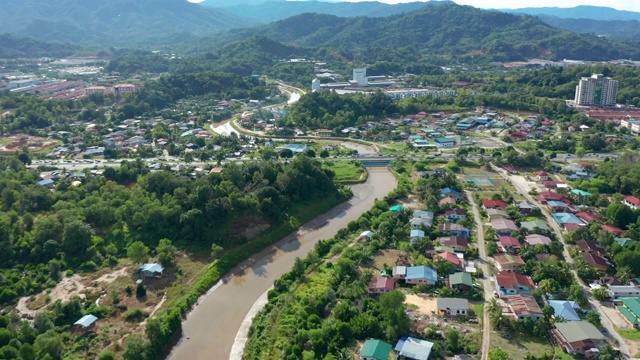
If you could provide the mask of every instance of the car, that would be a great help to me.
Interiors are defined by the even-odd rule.
[[[499,297],[498,293],[496,292],[498,291],[493,291],[493,296],[497,298]]]
[[[482,287],[481,286],[481,285],[477,283],[473,283],[472,286],[478,288]]]

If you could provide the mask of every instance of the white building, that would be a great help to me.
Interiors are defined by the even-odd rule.
[[[312,81],[312,87],[311,85],[312,91],[313,92],[320,92],[321,88],[321,84],[320,79],[317,78]]]
[[[356,68],[358,69],[353,69],[353,78],[354,82],[356,82],[358,87],[367,87],[368,85],[368,79],[366,75],[366,68]]]
[[[601,74],[595,74],[590,77],[585,77],[581,78],[576,88],[575,97],[575,104],[585,106],[616,106],[618,86],[618,81],[604,76]]]

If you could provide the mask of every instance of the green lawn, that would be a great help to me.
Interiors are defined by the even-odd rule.
[[[554,350],[550,343],[546,340],[542,340],[527,336],[516,336],[512,333],[509,334],[515,337],[511,339],[504,339],[499,332],[492,331],[491,336],[491,343],[490,348],[492,349],[499,348],[505,350],[513,360],[524,360],[527,352],[529,352],[537,356],[539,356],[545,353],[552,353]]]
[[[364,167],[360,162],[356,160],[350,161],[328,161],[324,163],[325,167],[334,171],[336,175],[334,180],[339,183],[351,183],[362,182],[367,179],[367,173]]]
[[[640,341],[640,330],[627,330],[617,329],[618,332],[620,336],[626,339],[636,341]]]

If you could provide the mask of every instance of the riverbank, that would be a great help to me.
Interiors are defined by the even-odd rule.
[[[286,236],[276,244],[254,256],[248,261],[244,261],[230,271],[214,290],[198,300],[198,304],[183,323],[183,335],[169,356],[168,359],[225,359],[229,357],[234,340],[247,314],[255,303],[281,275],[290,270],[296,258],[305,256],[319,240],[329,238],[373,205],[375,199],[380,199],[396,187],[395,177],[385,168],[372,170],[366,183],[352,186],[354,197],[306,223],[298,230]]]

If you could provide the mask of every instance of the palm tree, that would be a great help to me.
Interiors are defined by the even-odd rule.
[[[493,298],[489,301],[489,305],[487,307],[486,311],[488,311],[491,323],[493,324],[494,328],[498,328],[500,326],[502,318],[502,309],[497,303],[497,299]]]
[[[351,360],[353,359],[353,355],[349,349],[345,348],[343,349],[342,349],[336,354],[335,359],[338,360]]]
[[[616,274],[616,278],[618,278],[622,283],[627,284],[632,277],[633,279],[634,275],[632,269],[628,266],[623,266],[618,269],[618,270]]]

